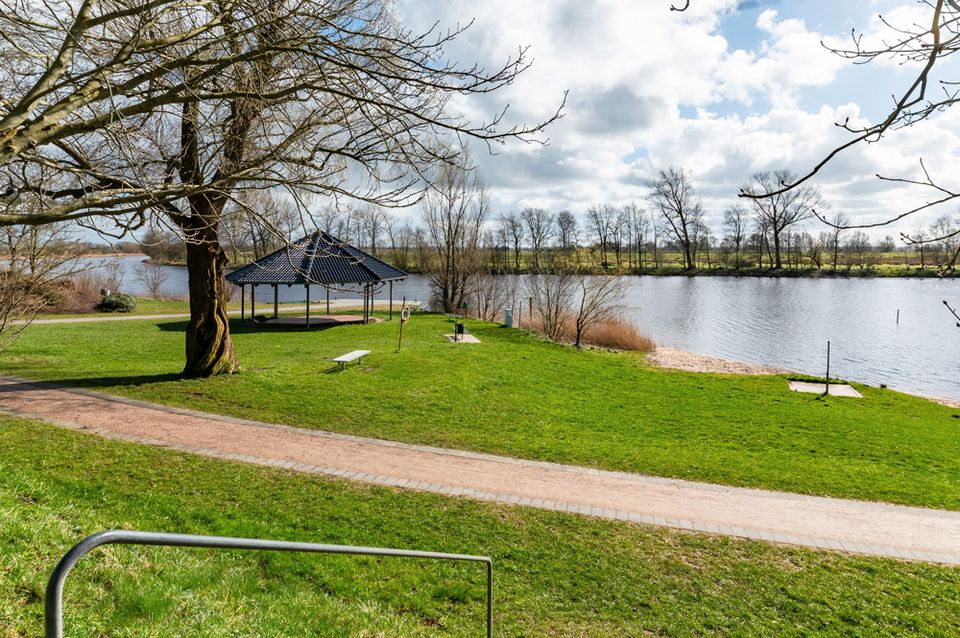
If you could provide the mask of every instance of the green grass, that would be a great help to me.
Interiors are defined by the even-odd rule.
[[[416,313],[405,329],[403,351],[395,353],[399,322],[316,330],[259,330],[233,323],[235,345],[245,369],[241,374],[204,380],[182,380],[183,321],[134,321],[106,324],[34,325],[0,357],[0,372],[94,388],[150,401],[261,420],[388,439],[713,482],[960,510],[960,419],[956,410],[887,390],[859,387],[865,399],[826,398],[790,392],[783,377],[740,377],[667,371],[648,366],[641,354],[586,351],[548,343],[528,333],[477,322],[467,324],[483,344],[449,344],[442,335],[453,327],[443,316]],[[337,374],[328,359],[358,347],[374,351],[363,363]]]
[[[489,554],[496,565],[496,635],[597,637],[655,635],[827,636],[956,635],[960,630],[960,569],[819,552],[370,486],[216,460],[101,439],[19,419],[0,417],[0,633],[7,638],[41,635],[43,590],[55,561],[84,535],[106,528],[126,528]],[[68,577],[65,597],[66,635],[111,637],[208,636],[481,636],[484,593],[482,567],[382,559],[113,546],[94,550]]]

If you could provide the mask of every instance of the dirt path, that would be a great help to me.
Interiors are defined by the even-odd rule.
[[[585,515],[834,550],[960,565],[960,513],[714,485],[389,442],[249,421],[172,408],[80,390],[58,388],[40,383],[0,377],[0,411],[37,419],[102,436],[171,448],[186,452],[385,485],[577,513]]]

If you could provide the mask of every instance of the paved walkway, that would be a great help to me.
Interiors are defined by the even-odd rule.
[[[0,377],[0,411],[38,419],[107,437],[153,445],[215,457],[378,484],[568,512],[592,516],[841,551],[960,565],[960,513],[909,507],[722,486],[382,441],[237,419],[172,408],[90,392]]]
[[[144,320],[155,320],[185,318],[190,318],[190,313],[164,313],[160,314],[139,315],[135,314],[106,314],[77,317],[34,319],[30,324],[57,324]],[[362,307],[363,299],[338,299],[330,301],[330,307],[338,309]],[[280,313],[301,312],[306,311],[306,305],[289,306],[280,304],[279,309]],[[273,306],[272,302],[261,302],[257,307],[265,312],[257,313],[272,316]],[[324,311],[326,306],[325,302],[311,303],[310,308],[312,312]],[[377,300],[373,308],[384,310],[389,307],[389,301]],[[399,313],[402,301],[394,299],[394,311]],[[236,316],[240,314],[240,309],[228,310],[228,315]],[[407,300],[408,305],[419,306],[421,302]],[[17,320],[12,323],[21,324],[25,321]],[[249,315],[250,311],[249,307],[244,311]]]

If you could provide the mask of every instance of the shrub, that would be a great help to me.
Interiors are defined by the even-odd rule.
[[[615,317],[610,319],[604,320],[592,325],[583,334],[582,341],[590,345],[621,350],[637,351],[648,353],[655,351],[656,346],[652,339],[642,333],[635,324],[621,317]]]
[[[120,293],[115,293],[105,296],[98,305],[97,309],[102,312],[111,312],[128,313],[133,311],[136,307],[136,299],[132,296]]]
[[[606,318],[587,326],[582,335],[581,342],[586,345],[618,350],[651,353],[657,349],[654,341],[640,331],[636,325],[622,317]],[[560,319],[559,338],[552,338],[553,341],[572,343],[572,336],[575,332],[575,316],[571,313],[566,311]],[[535,325],[534,330],[551,339],[544,325],[542,316]]]

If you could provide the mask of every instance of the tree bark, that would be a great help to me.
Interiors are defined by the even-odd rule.
[[[189,284],[190,318],[186,332],[186,362],[183,375],[189,377],[207,377],[220,374],[229,374],[239,371],[239,363],[231,341],[225,287],[224,272],[227,258],[218,242],[187,242],[187,264]]]

